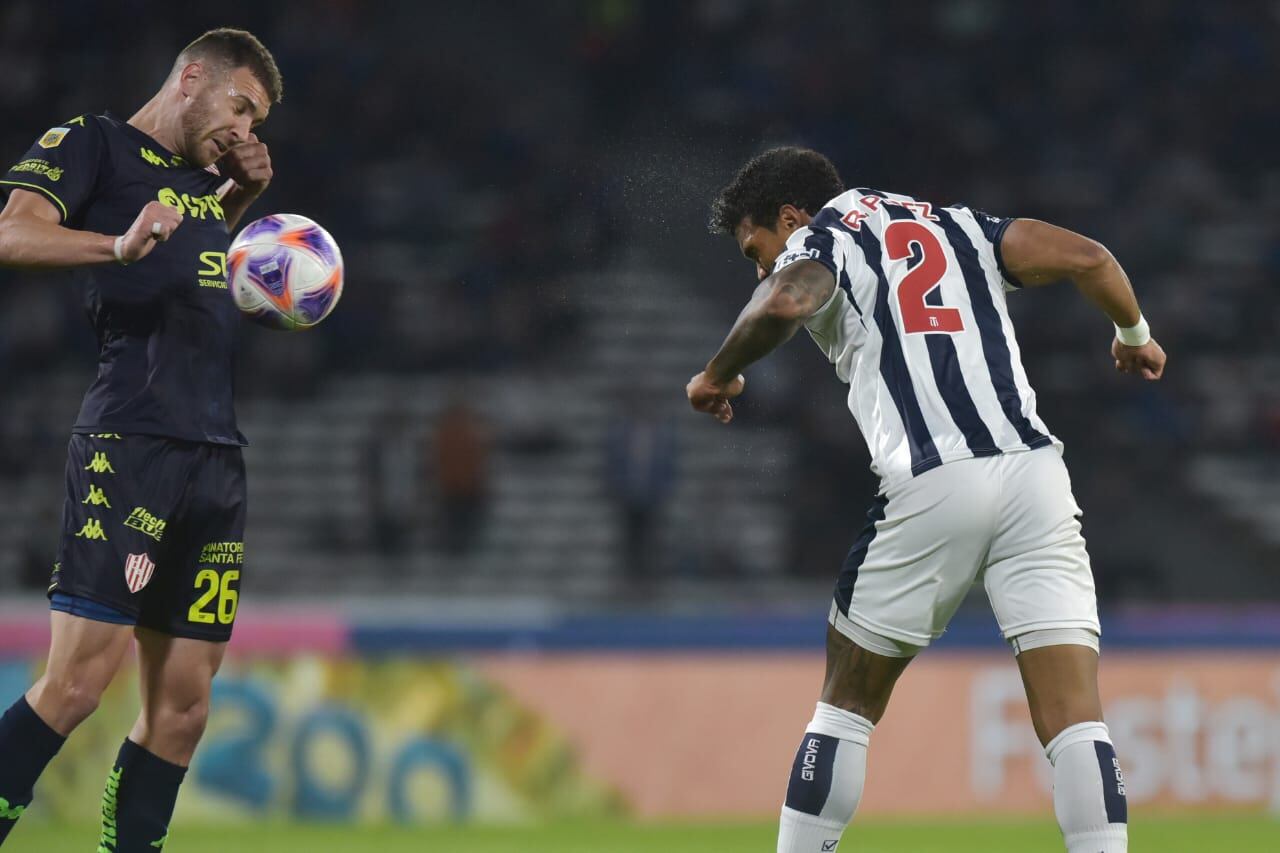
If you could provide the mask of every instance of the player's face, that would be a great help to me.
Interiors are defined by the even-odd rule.
[[[772,229],[755,224],[748,215],[739,224],[735,230],[735,235],[743,256],[756,265],[758,280],[763,280],[772,268],[777,258],[785,248],[787,239],[793,229],[788,229],[780,219]]]
[[[781,206],[775,226],[769,228],[755,224],[750,216],[745,216],[735,229],[735,237],[744,256],[756,265],[758,280],[763,280],[772,269],[778,257],[785,249],[787,241],[794,231],[810,222],[811,218],[806,212],[789,204]]]
[[[205,167],[215,162],[232,147],[248,141],[249,135],[268,115],[270,102],[266,90],[250,69],[240,67],[226,73],[210,75],[198,91],[182,117],[184,157],[192,166]]]

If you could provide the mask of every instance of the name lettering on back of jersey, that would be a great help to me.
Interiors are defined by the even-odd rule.
[[[221,221],[225,220],[225,213],[216,195],[192,196],[187,193],[179,194],[176,190],[167,187],[159,190],[157,198],[160,202],[183,212],[185,215],[203,220],[210,217]]]
[[[929,221],[939,221],[938,217],[932,212],[932,205],[928,202],[887,198],[871,195],[867,195],[860,198],[858,203],[867,210],[873,213],[878,211],[881,205],[894,205],[904,208]],[[863,222],[869,215],[855,208],[845,215],[841,221],[852,230],[859,231]]]

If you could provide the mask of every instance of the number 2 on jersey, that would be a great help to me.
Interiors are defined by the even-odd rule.
[[[886,252],[891,260],[902,260],[912,257],[912,243],[920,246],[922,260],[906,274],[896,292],[905,333],[950,333],[964,331],[963,317],[958,309],[926,304],[925,297],[938,286],[947,269],[947,260],[944,249],[932,231],[918,221],[900,220],[891,223],[884,232]]]

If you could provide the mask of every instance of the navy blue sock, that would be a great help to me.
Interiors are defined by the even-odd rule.
[[[121,748],[104,790],[102,814],[102,832],[98,853],[153,853],[163,847],[179,789],[187,769],[165,761],[126,738]]]
[[[4,840],[32,800],[34,784],[49,762],[62,746],[65,738],[47,725],[31,708],[23,695],[0,718],[0,845]]]

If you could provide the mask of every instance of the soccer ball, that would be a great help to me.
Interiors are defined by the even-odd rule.
[[[236,305],[251,320],[274,329],[290,330],[310,328],[325,318],[337,304],[343,290],[344,268],[340,250],[329,233],[309,218],[294,214],[275,214],[258,219],[244,228],[232,243],[227,256],[229,285]]]

